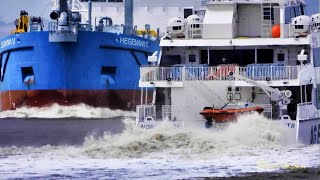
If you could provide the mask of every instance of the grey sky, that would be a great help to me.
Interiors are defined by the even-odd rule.
[[[6,23],[10,22],[10,23],[14,21],[14,19],[18,18],[19,14],[21,10],[25,10],[32,16],[41,16],[44,18],[48,19],[49,17],[49,13],[51,9],[51,5],[50,0],[2,0],[0,8],[0,21],[6,22]]]
[[[6,35],[8,35],[10,30],[15,28],[14,27],[13,23],[15,19],[19,18],[20,13],[21,9],[26,11],[32,16],[40,16],[44,18],[45,19],[49,19],[49,14],[51,11],[51,0],[1,0],[0,13],[0,38],[1,38]]]

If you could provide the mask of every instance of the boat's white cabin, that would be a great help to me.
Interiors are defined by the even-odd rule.
[[[212,0],[208,1],[204,16],[192,15],[187,18],[178,17],[174,17],[168,21],[167,30],[168,34],[167,38],[171,39],[223,39],[246,38],[279,38],[302,37],[306,37],[313,28],[319,28],[319,14],[312,17],[304,16],[304,1],[296,0]],[[311,25],[310,29],[310,21],[312,18]]]

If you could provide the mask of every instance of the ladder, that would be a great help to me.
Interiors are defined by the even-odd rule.
[[[271,3],[262,3],[261,6],[261,14],[262,12],[261,20],[262,24],[261,25],[261,37],[267,37],[265,38],[271,37],[272,27],[272,7]]]

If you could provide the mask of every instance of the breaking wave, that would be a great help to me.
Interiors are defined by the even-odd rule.
[[[92,137],[87,137],[83,147],[83,152],[88,155],[95,158],[139,158],[143,157],[150,158],[168,158],[168,156],[191,159],[206,159],[216,157],[223,155],[232,156],[247,155],[254,156],[266,151],[276,148],[280,148],[284,147],[284,141],[288,145],[283,135],[286,130],[283,125],[275,121],[269,120],[257,114],[250,114],[240,117],[238,122],[229,125],[220,129],[207,129],[194,127],[190,126],[179,129],[174,128],[169,122],[165,122],[153,129],[148,130],[137,128],[130,119],[126,119],[126,129],[123,133],[116,135],[106,134],[102,137],[98,138]]]
[[[80,118],[110,118],[122,116],[125,117],[133,117],[135,116],[135,112],[127,111],[116,110],[112,110],[107,108],[98,108],[90,106],[83,104],[74,105],[70,106],[62,106],[57,104],[53,104],[52,106],[38,108],[36,107],[25,107],[17,108],[16,110],[12,110],[0,112],[0,118],[6,118],[10,117],[17,118],[69,118],[73,117]]]

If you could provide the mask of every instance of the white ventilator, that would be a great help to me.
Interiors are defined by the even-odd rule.
[[[320,13],[316,14],[315,14],[311,16],[311,23],[310,21],[311,28],[313,31],[320,30]]]
[[[310,17],[305,15],[301,15],[303,16],[298,16],[292,19],[292,23],[291,21],[293,31],[295,32],[296,37],[298,37],[308,33],[310,28]]]
[[[184,36],[185,30],[185,25],[186,27],[185,20],[179,17],[174,17],[170,19],[169,20],[167,26],[167,31],[170,36],[175,37]]]

